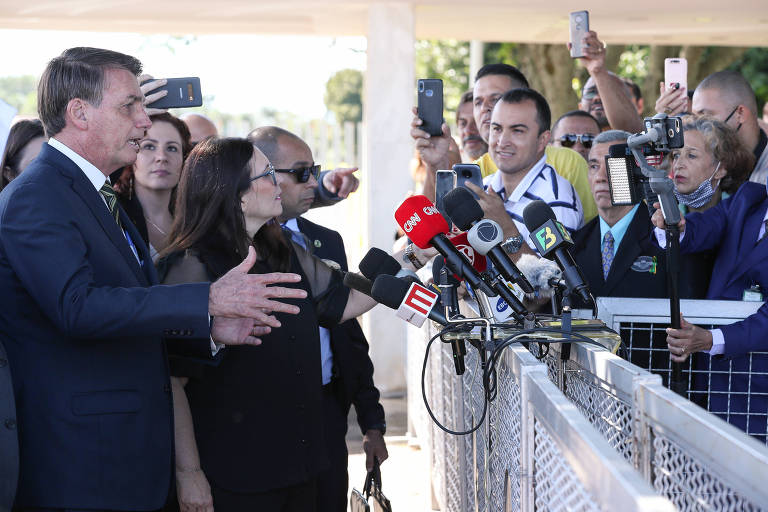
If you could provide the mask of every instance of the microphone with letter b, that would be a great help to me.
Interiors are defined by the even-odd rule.
[[[490,297],[497,295],[482,279],[480,275],[472,266],[465,256],[461,254],[445,235],[449,229],[448,225],[433,203],[423,195],[416,195],[408,198],[398,207],[395,213],[395,219],[406,234],[418,247],[425,249],[431,246],[438,250],[444,257],[448,268],[459,277],[463,278],[475,289]]]
[[[584,278],[568,250],[574,244],[566,228],[558,221],[551,207],[543,201],[535,200],[528,204],[523,211],[523,216],[526,227],[530,232],[530,238],[537,250],[544,258],[556,260],[563,272],[563,277],[567,285],[569,293],[575,292],[587,304],[594,304]]]

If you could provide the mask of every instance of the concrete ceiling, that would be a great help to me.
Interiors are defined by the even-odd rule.
[[[591,25],[606,43],[677,44],[751,46],[768,46],[768,0],[680,0],[676,2],[657,0],[636,1],[600,0],[578,4],[571,1],[551,0],[542,4],[528,0],[422,0],[406,2],[413,5],[416,38],[530,42],[565,42],[568,38],[568,12],[584,8],[590,11]],[[184,34],[240,33],[322,35],[341,36],[366,34],[368,23],[367,9],[373,0],[32,0],[0,0],[0,29],[42,29]],[[473,17],[483,21],[482,25],[472,22]]]

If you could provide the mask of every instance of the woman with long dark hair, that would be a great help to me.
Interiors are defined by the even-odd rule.
[[[302,275],[302,281],[293,285],[307,290],[308,298],[290,302],[300,307],[300,313],[293,317],[276,313],[283,325],[260,338],[264,341],[260,347],[226,348],[219,366],[176,367],[173,387],[176,419],[177,486],[182,509],[212,503],[218,511],[314,511],[314,478],[326,463],[321,416],[321,381],[320,344],[317,325],[329,327],[363,313],[376,304],[371,298],[343,286],[340,274],[283,235],[280,225],[273,219],[282,213],[280,189],[272,164],[246,139],[229,138],[204,140],[190,153],[178,189],[174,223],[160,267],[167,283],[214,280],[244,257],[251,245],[259,258],[251,272],[293,271]]]
[[[0,191],[23,171],[30,162],[36,158],[47,138],[41,121],[37,119],[23,119],[18,121],[11,126],[2,163],[0,175]]]
[[[168,242],[168,236],[173,220],[172,210],[174,192],[179,181],[184,161],[191,149],[190,133],[184,122],[169,113],[165,112],[149,116],[152,123],[145,136],[139,143],[139,152],[135,163],[123,169],[114,184],[118,199],[150,250],[153,261]]]

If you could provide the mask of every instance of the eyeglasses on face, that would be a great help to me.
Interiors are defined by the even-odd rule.
[[[558,138],[562,146],[570,148],[574,146],[577,142],[581,142],[582,145],[586,148],[591,148],[593,142],[596,136],[589,134],[583,134],[567,133]]]
[[[305,183],[309,180],[310,176],[314,176],[317,181],[321,167],[319,164],[314,164],[309,166],[293,168],[289,169],[275,169],[276,172],[285,173],[290,173],[295,175],[298,183]]]
[[[263,173],[256,176],[250,178],[249,181],[252,182],[258,179],[266,176],[270,176],[272,181],[273,185],[277,186],[276,171],[272,164],[268,163],[265,169],[269,169]]]

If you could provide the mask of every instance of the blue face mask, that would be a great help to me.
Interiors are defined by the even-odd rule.
[[[675,192],[678,202],[692,208],[699,208],[708,203],[713,196],[717,187],[717,185],[713,188],[712,183],[712,179],[719,168],[720,163],[719,161],[712,175],[701,183],[693,192],[685,194],[679,192],[675,187]],[[719,185],[719,179],[717,183]]]

